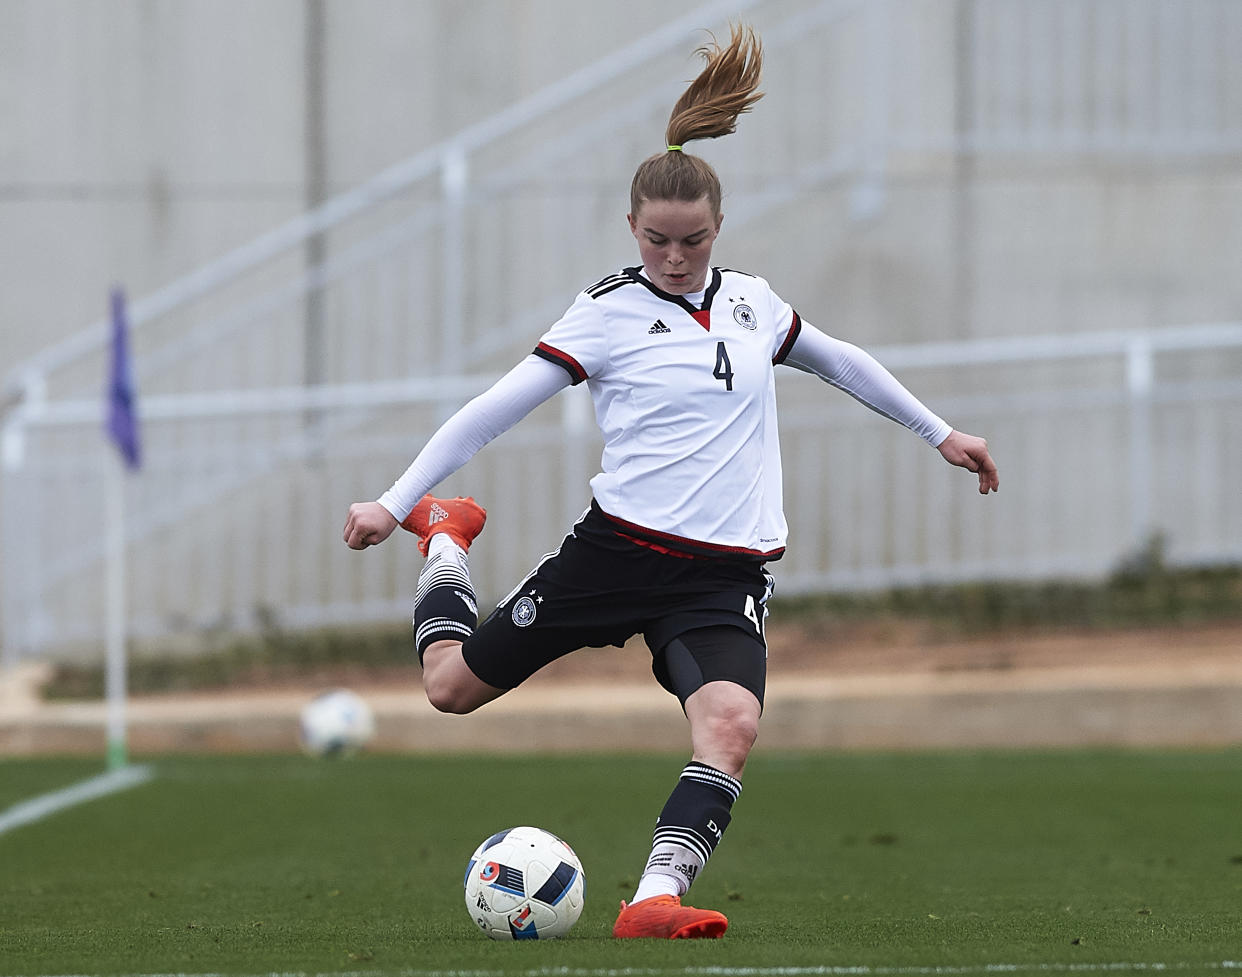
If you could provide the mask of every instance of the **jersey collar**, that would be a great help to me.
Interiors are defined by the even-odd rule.
[[[710,330],[710,319],[709,315],[712,302],[721,284],[721,275],[718,268],[710,268],[711,273],[701,307],[697,307],[683,296],[668,293],[661,289],[643,274],[641,266],[623,268],[624,273],[637,282],[643,285],[660,299],[679,306],[689,314],[706,329]]]

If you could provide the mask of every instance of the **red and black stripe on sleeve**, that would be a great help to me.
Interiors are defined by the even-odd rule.
[[[793,311],[791,324],[785,338],[772,361],[774,365],[778,365],[784,362],[797,338],[800,333],[801,327],[801,319],[797,312]]]
[[[572,385],[577,385],[588,378],[587,373],[578,361],[572,356],[541,341],[533,351],[533,354],[562,367],[570,376]]]

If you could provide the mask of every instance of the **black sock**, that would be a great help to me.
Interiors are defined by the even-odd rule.
[[[429,645],[440,640],[464,641],[474,630],[477,624],[477,606],[470,579],[466,554],[460,548],[449,547],[433,553],[428,560],[419,578],[414,610],[413,624],[418,658],[421,666],[424,652]]]
[[[662,811],[653,835],[653,849],[643,874],[671,875],[679,880],[683,893],[693,882],[715,849],[731,819],[731,808],[742,790],[740,781],[708,765],[692,760],[683,770],[677,785],[670,795]]]

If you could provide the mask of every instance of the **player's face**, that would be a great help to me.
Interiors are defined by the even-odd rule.
[[[631,230],[637,240],[643,265],[652,282],[667,293],[678,295],[704,290],[713,245],[721,226],[722,215],[716,214],[707,197],[691,202],[676,200],[644,200],[637,213],[628,215]]]

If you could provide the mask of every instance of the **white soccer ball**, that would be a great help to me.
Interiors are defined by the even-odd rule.
[[[584,905],[585,879],[581,862],[569,845],[551,833],[537,827],[523,826],[501,831],[484,841],[470,858],[464,878],[465,902],[472,919],[487,936],[495,940],[548,939],[564,936],[579,919]]]
[[[368,704],[354,692],[342,688],[319,694],[303,707],[300,719],[300,738],[303,749],[312,756],[331,757],[350,754],[362,748],[375,734],[374,716]]]

